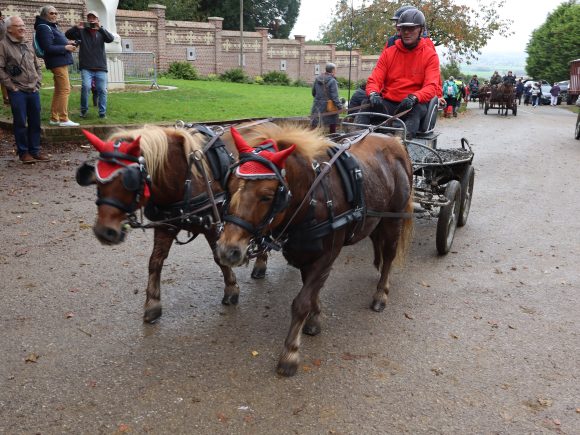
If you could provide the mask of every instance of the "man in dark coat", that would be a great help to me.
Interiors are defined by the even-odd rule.
[[[364,104],[368,104],[368,99],[366,93],[366,79],[355,91],[351,97],[348,107],[348,114],[360,112],[360,106]]]
[[[79,41],[80,45],[79,58],[79,65],[82,80],[80,108],[81,112],[81,117],[85,118],[88,110],[88,97],[94,80],[98,99],[98,109],[100,118],[105,118],[107,109],[107,60],[105,50],[105,43],[110,43],[114,41],[114,36],[100,25],[99,17],[97,11],[89,11],[87,14],[87,23],[82,22],[66,31],[65,36],[72,40]],[[84,25],[88,23],[88,27]]]
[[[342,103],[339,99],[338,94],[338,83],[335,78],[336,70],[335,64],[331,63],[326,63],[325,73],[317,76],[312,87],[312,95],[314,99],[311,111],[311,126],[316,129],[322,119],[322,125],[329,127],[330,133],[335,133],[338,121],[338,113],[327,113],[327,103],[330,99],[338,111],[342,110]]]

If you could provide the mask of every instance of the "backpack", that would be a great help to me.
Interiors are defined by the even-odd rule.
[[[44,58],[45,54],[44,50],[41,48],[39,44],[37,39],[36,32],[34,32],[33,37],[33,46],[35,54],[38,58]],[[43,25],[47,27],[52,31],[51,27],[45,24],[38,24],[40,25],[38,26]]]

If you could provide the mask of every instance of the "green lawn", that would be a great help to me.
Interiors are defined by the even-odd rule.
[[[69,114],[71,119],[82,124],[120,124],[149,123],[182,120],[187,121],[216,121],[245,118],[309,116],[312,100],[310,87],[271,86],[254,84],[243,84],[215,81],[197,81],[175,80],[162,78],[158,81],[160,85],[175,86],[175,90],[154,90],[147,92],[133,90],[129,91],[110,91],[108,97],[107,119],[98,119],[97,110],[91,104],[87,119],[79,118],[80,96],[80,87],[74,86],[69,101]],[[41,94],[42,120],[47,123],[50,116],[50,107],[53,90],[48,88],[52,85],[52,76],[49,72],[44,74],[44,85]],[[10,108],[4,105],[1,110],[2,118],[10,117]],[[341,90],[341,97],[347,97],[347,90]],[[79,85],[79,81],[72,84]]]

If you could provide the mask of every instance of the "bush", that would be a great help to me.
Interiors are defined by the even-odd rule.
[[[254,83],[259,84],[264,84],[264,80],[263,77],[258,75],[254,77]]]
[[[287,86],[291,84],[291,80],[285,72],[279,71],[270,71],[263,76],[263,81],[267,84],[283,85]]]
[[[220,75],[220,80],[222,81],[238,83],[250,83],[252,82],[250,78],[245,75],[244,71],[240,68],[235,68],[226,71]]]
[[[189,63],[185,61],[180,62],[174,62],[170,65],[166,75],[171,78],[175,79],[194,80],[198,78],[197,70]]]
[[[337,82],[338,80],[338,85],[340,89],[348,89],[348,78],[340,77],[336,77]],[[352,78],[351,81],[351,89],[355,89],[357,85],[356,82],[352,81]]]
[[[293,83],[292,85],[296,87],[310,87],[310,85],[305,81],[301,79],[296,79]]]

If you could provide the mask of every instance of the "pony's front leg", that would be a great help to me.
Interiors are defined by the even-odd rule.
[[[224,288],[224,295],[221,303],[224,305],[237,305],[239,301],[239,296],[240,290],[238,285],[236,276],[231,267],[222,265],[219,260],[216,247],[217,237],[214,233],[207,234],[206,232],[205,236],[212,251],[214,260],[221,270],[224,280],[225,287]]]
[[[397,253],[397,247],[402,228],[401,222],[394,223],[391,218],[390,222],[385,219],[380,223],[375,232],[371,237],[373,244],[375,256],[374,264],[380,272],[380,276],[371,305],[371,309],[376,312],[382,312],[386,306],[390,285],[389,278],[391,267]]]
[[[146,298],[143,318],[145,323],[153,323],[162,315],[162,306],[160,300],[160,284],[161,272],[164,262],[168,255],[175,236],[175,232],[159,228],[155,228],[154,233],[154,245],[152,253],[149,260],[149,272],[148,283],[146,291]]]
[[[293,301],[292,306],[292,318],[290,328],[284,344],[284,349],[278,362],[277,373],[284,376],[292,376],[296,373],[300,359],[299,350],[302,331],[310,335],[317,335],[320,331],[319,313],[320,315],[319,293],[330,272],[330,264],[323,270],[316,268],[309,268],[309,270],[302,270],[302,277],[304,284],[299,293]]]
[[[256,259],[253,269],[251,273],[251,277],[255,279],[262,279],[265,277],[267,265],[267,259],[268,257],[266,253],[259,255]]]

